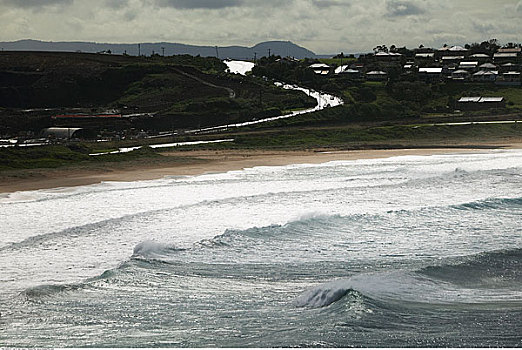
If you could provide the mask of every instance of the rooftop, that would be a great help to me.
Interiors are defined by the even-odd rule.
[[[485,63],[481,65],[480,64],[479,68],[491,69],[495,69],[497,67],[493,64],[489,63]]]
[[[330,68],[330,66],[326,64],[322,63],[316,63],[309,66],[309,67],[313,69],[319,69],[326,68],[326,69]]]
[[[469,57],[476,58],[489,58],[490,56],[486,54],[480,53],[476,53],[478,54],[474,54]]]
[[[517,53],[503,52],[499,52],[494,54],[494,58],[517,58],[518,54]]]
[[[462,97],[457,101],[460,103],[485,103],[500,102],[504,101],[504,97]]]
[[[442,73],[443,68],[435,67],[428,67],[426,68],[419,68],[419,73],[433,73],[431,74],[438,73]]]

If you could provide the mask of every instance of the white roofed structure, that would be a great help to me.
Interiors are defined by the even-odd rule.
[[[317,63],[310,65],[309,68],[314,69],[325,69],[323,68],[329,69],[330,67],[329,65],[322,63]]]
[[[489,58],[490,56],[486,54],[481,53],[478,53],[474,54],[468,57],[480,59],[483,58]]]
[[[464,69],[470,68],[474,68],[478,66],[478,61],[468,61],[464,62],[465,61],[461,62],[460,61],[459,68]]]
[[[505,101],[504,97],[496,96],[491,97],[461,97],[457,102],[459,108],[466,110],[475,110],[495,108],[505,108]]]
[[[316,63],[309,66],[314,72],[315,73],[319,75],[328,75],[330,72],[331,67],[329,65],[322,63]]]
[[[441,74],[443,69],[442,67],[427,67],[425,68],[419,68],[419,73],[434,74]]]
[[[415,58],[420,59],[425,59],[432,58],[434,57],[434,53],[433,52],[431,53],[419,53],[415,54]]]
[[[478,67],[481,69],[496,69],[496,65],[495,65],[491,63],[485,63],[481,65]]]
[[[493,57],[495,60],[502,59],[515,59],[519,56],[517,55],[519,54],[515,53],[506,52],[508,53],[501,52],[497,52],[499,53],[495,53]]]
[[[48,128],[44,128],[42,132],[42,136],[47,138],[66,139],[70,139],[78,137],[77,133],[82,130],[84,129],[82,128],[76,128],[56,127],[52,127]]]
[[[360,72],[359,70],[351,69],[349,65],[343,65],[338,67],[337,67],[334,72],[336,74],[359,74]]]

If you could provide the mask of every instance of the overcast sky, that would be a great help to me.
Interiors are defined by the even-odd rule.
[[[0,0],[1,41],[12,41],[22,39],[36,39],[50,41],[89,41],[119,43],[158,42],[162,41],[201,45],[239,45],[252,46],[260,42],[270,40],[289,40],[319,54],[341,52],[350,53],[365,52],[380,44],[413,47],[421,45],[438,47],[445,43],[451,45],[497,38],[501,43],[522,42],[522,0],[246,0]]]

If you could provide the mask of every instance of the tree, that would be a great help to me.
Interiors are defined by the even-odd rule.
[[[386,45],[382,44],[384,45],[379,45],[374,48],[373,49],[374,53],[383,52],[387,52],[389,51]]]

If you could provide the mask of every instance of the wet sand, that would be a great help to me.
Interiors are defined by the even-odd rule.
[[[484,152],[485,147],[495,148],[495,145],[484,145],[479,147],[457,148],[396,149],[382,150],[361,150],[353,151],[331,150],[287,151],[248,150],[226,150],[178,151],[161,153],[166,156],[161,162],[147,161],[133,162],[129,164],[108,164],[102,167],[96,166],[81,168],[42,169],[19,171],[16,176],[3,176],[0,180],[0,193],[87,185],[99,183],[105,181],[134,181],[158,179],[167,176],[177,176],[198,175],[208,173],[218,173],[260,166],[276,166],[294,164],[315,164],[338,160],[348,160],[382,158],[409,155],[423,155],[446,154],[470,152]],[[522,148],[522,144],[502,145],[505,148]]]
[[[0,180],[0,193],[88,185],[108,181],[134,181],[158,179],[167,176],[179,176],[198,175],[208,173],[218,173],[260,166],[279,166],[293,164],[315,164],[338,160],[349,160],[383,158],[410,155],[426,155],[480,152],[486,152],[485,148],[522,148],[522,144],[499,145],[485,144],[479,147],[459,148],[392,149],[384,150],[352,150],[348,151],[338,150],[280,151],[256,150],[226,150],[178,151],[161,153],[166,156],[161,162],[147,161],[133,162],[129,164],[115,164],[109,163],[102,167],[98,166],[79,168],[41,169],[22,171],[18,171],[16,175],[4,175]]]

